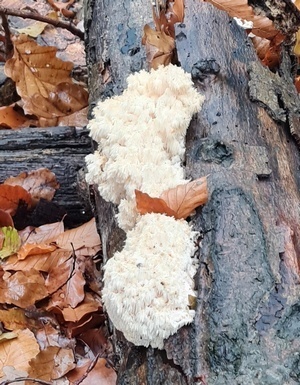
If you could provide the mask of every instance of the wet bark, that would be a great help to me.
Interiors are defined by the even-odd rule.
[[[299,271],[300,243],[299,174],[300,156],[295,138],[290,132],[287,105],[278,99],[279,106],[287,118],[276,124],[261,103],[250,100],[249,81],[254,63],[258,63],[256,55],[245,33],[227,15],[200,1],[186,0],[185,23],[176,27],[177,56],[180,64],[185,70],[193,73],[196,88],[207,97],[203,108],[191,123],[187,137],[186,176],[194,179],[209,174],[210,201],[192,219],[193,227],[202,234],[199,270],[195,278],[198,290],[197,310],[194,323],[183,328],[165,342],[164,350],[136,347],[126,341],[119,332],[112,330],[119,370],[118,384],[198,384],[202,382],[212,385],[262,384],[267,385],[297,384],[300,380],[300,300]],[[143,25],[151,20],[150,2],[125,0],[122,6],[110,1],[96,0],[87,3],[87,50],[90,78],[91,102],[122,92],[128,74],[145,67],[145,53],[140,41]],[[117,227],[114,217],[116,208],[97,197],[97,212],[105,260],[122,247],[124,235]],[[292,121],[299,123],[296,107]],[[284,76],[290,77],[286,66]]]
[[[77,129],[70,127],[51,127],[43,129],[33,128],[18,130],[1,130],[0,139],[0,182],[2,182],[10,176],[16,176],[25,171],[31,171],[43,167],[49,168],[55,174],[60,186],[55,195],[53,202],[59,205],[67,215],[64,221],[67,227],[75,227],[89,220],[92,215],[90,207],[86,184],[84,178],[84,158],[91,150],[91,145],[87,130],[83,129]],[[43,212],[43,205],[40,205],[33,218],[35,227],[45,223],[38,223],[39,218],[50,220],[52,213],[49,212],[49,207],[44,207],[47,212]],[[60,216],[60,211],[56,214]],[[60,221],[61,217],[56,219]]]

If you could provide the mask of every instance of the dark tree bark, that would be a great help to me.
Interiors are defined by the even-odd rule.
[[[226,14],[201,1],[185,0],[186,10],[184,24],[176,27],[178,60],[185,70],[194,74],[196,87],[207,97],[203,108],[192,122],[187,135],[186,174],[193,179],[209,174],[209,201],[192,220],[195,229],[201,232],[203,237],[200,253],[200,267],[196,277],[198,292],[196,316],[193,324],[183,328],[165,342],[164,350],[136,347],[126,341],[119,332],[113,329],[113,339],[119,363],[118,384],[131,384],[165,385],[206,383],[216,385],[260,384],[267,385],[297,384],[300,380],[300,305],[299,266],[300,248],[299,171],[300,159],[295,137],[291,135],[288,121],[298,124],[297,108],[292,109],[282,101],[277,107],[285,117],[279,120],[287,122],[276,123],[266,111],[274,112],[274,105],[265,100],[266,108],[250,100],[249,95],[256,94],[255,86],[271,98],[266,76],[274,76],[269,72],[264,72],[246,35]],[[145,55],[141,40],[143,25],[151,20],[150,1],[126,0],[121,5],[111,1],[95,0],[87,3],[87,51],[92,102],[123,91],[128,74],[145,67]],[[124,234],[117,227],[114,216],[116,208],[97,197],[97,211],[105,261],[123,246]],[[281,77],[291,83],[288,59],[286,55]],[[249,84],[250,77],[263,80]],[[294,115],[286,120],[288,109]],[[215,71],[219,64],[220,72]],[[296,104],[300,101],[294,96]]]
[[[43,129],[33,128],[18,130],[1,130],[0,139],[0,182],[2,182],[10,176],[15,176],[25,171],[31,171],[43,167],[48,168],[55,173],[60,186],[55,195],[53,202],[59,205],[67,214],[64,221],[67,227],[75,227],[89,220],[92,215],[88,198],[87,189],[84,177],[84,158],[91,150],[91,145],[87,130],[83,129],[77,129],[70,127],[51,127]],[[49,212],[42,213],[43,207],[44,206],[40,205],[38,216],[49,220],[50,215],[48,206],[45,210]],[[37,226],[46,222],[33,224]]]

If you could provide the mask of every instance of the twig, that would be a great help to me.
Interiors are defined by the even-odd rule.
[[[73,24],[59,20],[55,20],[39,14],[17,10],[18,9],[7,8],[0,6],[0,14],[4,14],[7,15],[20,17],[26,19],[26,18],[35,20],[47,23],[52,25],[56,27],[63,28],[69,30],[73,35],[77,36],[82,40],[84,40],[84,33],[73,25]]]
[[[97,354],[93,360],[88,367],[86,371],[82,377],[78,380],[74,382],[74,385],[78,385],[85,379],[95,366],[100,356],[100,354]]]
[[[10,32],[8,23],[6,15],[0,10],[0,15],[2,19],[2,24],[5,34],[5,43],[4,41],[5,48],[5,52],[6,60],[13,49],[13,44],[11,40]]]
[[[7,385],[12,384],[16,382],[26,381],[30,381],[38,383],[44,385],[53,385],[53,383],[51,382],[46,381],[38,379],[27,377],[19,377],[13,380],[7,380],[0,383],[0,385]]]

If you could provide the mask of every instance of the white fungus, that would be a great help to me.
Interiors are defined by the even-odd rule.
[[[199,111],[204,98],[194,89],[190,74],[184,72],[180,67],[169,65],[150,72],[142,71],[128,77],[128,88],[120,95],[99,103],[94,110],[94,118],[89,122],[90,135],[99,145],[98,150],[92,155],[87,156],[87,182],[91,183],[97,183],[101,196],[106,200],[119,205],[123,198],[132,203],[135,199],[134,189],[138,189],[153,196],[158,196],[165,190],[186,182],[183,169],[180,163],[185,151],[185,135],[193,114]],[[135,204],[123,205],[119,209],[119,226],[126,231],[133,227],[137,218]],[[123,206],[127,208],[123,213]]]
[[[193,288],[194,283],[193,278],[196,272],[196,264],[191,256],[194,252],[193,233],[185,220],[179,220],[159,214],[152,213],[142,216],[133,230],[128,232],[125,247],[106,263],[105,268],[104,288],[102,293],[107,312],[115,327],[123,332],[124,336],[134,344],[162,348],[164,339],[175,333],[182,326],[193,321],[194,311],[189,308],[188,298],[195,295]]]
[[[175,333],[179,328],[193,321],[194,311],[189,308],[189,296],[195,296],[193,277],[196,271],[196,264],[194,260],[194,233],[186,221],[153,213],[142,216],[138,214],[135,201],[135,188],[156,197],[166,190],[188,182],[185,178],[181,163],[185,150],[185,135],[193,114],[200,110],[204,97],[194,89],[191,76],[178,67],[169,65],[149,72],[142,71],[128,77],[128,87],[122,94],[98,103],[94,110],[94,118],[89,122],[90,135],[99,145],[97,152],[86,157],[88,171],[86,179],[90,184],[98,184],[99,191],[103,198],[118,205],[118,223],[127,233],[127,239],[123,250],[115,254],[105,265],[103,299],[108,315],[117,329],[122,331],[127,339],[137,345],[149,346],[162,348],[164,339]]]

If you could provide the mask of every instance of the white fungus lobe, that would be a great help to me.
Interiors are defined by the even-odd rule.
[[[134,189],[138,189],[152,196],[158,196],[165,190],[187,182],[184,177],[184,171],[180,163],[185,151],[185,135],[193,114],[199,111],[204,99],[194,88],[190,74],[184,72],[180,67],[169,65],[150,72],[142,71],[128,77],[128,88],[120,95],[99,103],[94,110],[94,118],[89,122],[90,136],[99,143],[99,148],[94,154],[87,157],[87,181],[92,184],[97,183],[101,196],[106,200],[119,205],[124,198],[129,204],[124,203],[119,208],[118,225],[126,231],[133,227],[137,218],[136,205],[129,203],[135,201]]]
[[[187,222],[160,214],[139,215],[136,208],[135,188],[156,198],[166,190],[188,182],[185,178],[181,163],[185,150],[185,135],[193,114],[200,110],[204,97],[194,89],[191,76],[178,67],[170,65],[149,72],[143,71],[129,76],[127,89],[120,95],[98,103],[94,110],[94,118],[89,122],[90,135],[99,145],[96,152],[87,156],[86,161],[88,172],[86,178],[89,184],[97,184],[100,193],[104,199],[118,205],[118,224],[128,233],[124,249],[113,256],[104,266],[104,278],[103,299],[107,312],[115,327],[124,333],[125,337],[134,344],[162,348],[164,339],[175,333],[179,328],[193,321],[194,311],[189,308],[189,296],[194,296],[194,276],[197,266],[193,256],[195,251],[194,242],[195,234]]]
[[[194,252],[194,245],[193,238],[195,234],[184,220],[179,220],[159,214],[152,213],[141,217],[134,229],[128,232],[125,247],[106,263],[105,268],[104,288],[102,294],[106,309],[115,327],[123,332],[124,336],[134,344],[162,348],[164,339],[175,333],[182,326],[193,321],[194,311],[189,308],[188,297],[195,296],[193,277],[196,271],[196,263],[191,256]]]

